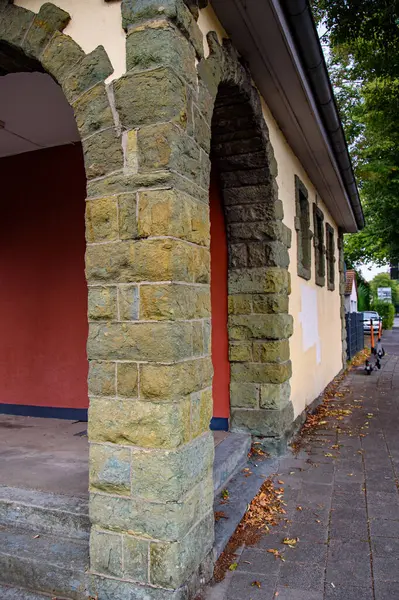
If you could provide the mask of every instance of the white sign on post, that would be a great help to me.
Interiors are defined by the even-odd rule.
[[[389,287],[381,287],[377,289],[378,299],[387,302],[392,302],[392,289]]]

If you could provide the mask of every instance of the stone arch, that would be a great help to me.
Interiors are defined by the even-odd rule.
[[[231,427],[233,431],[244,431],[263,438],[266,445],[276,448],[284,445],[293,420],[293,409],[290,400],[290,388],[291,364],[289,360],[289,338],[292,333],[292,319],[288,314],[289,282],[289,248],[291,244],[291,232],[283,223],[283,204],[278,198],[277,167],[258,93],[251,81],[250,75],[229,41],[220,46],[215,34],[211,32],[208,36],[210,55],[199,68],[214,99],[211,124],[210,156],[219,171],[228,238],[229,266],[229,339],[231,370]]]
[[[142,595],[142,588],[150,588],[149,596],[177,600],[188,597],[211,572],[214,522],[212,468],[214,446],[210,432],[212,371],[210,358],[209,261],[209,190],[212,117],[225,111],[224,97],[233,91],[239,105],[251,107],[254,138],[259,138],[266,161],[267,180],[252,182],[258,190],[250,204],[255,217],[247,222],[248,207],[242,211],[242,222],[233,217],[241,205],[227,200],[238,193],[248,198],[245,179],[258,171],[249,164],[237,170],[240,185],[224,187],[225,204],[228,208],[231,245],[265,244],[265,265],[253,266],[233,261],[228,284],[233,308],[229,322],[232,347],[248,344],[267,360],[236,361],[234,427],[280,443],[293,417],[288,384],[291,363],[276,360],[293,327],[288,311],[289,276],[283,246],[289,246],[290,233],[284,226],[275,182],[276,168],[257,92],[245,67],[229,42],[220,47],[214,34],[207,36],[211,54],[204,59],[202,36],[194,17],[183,1],[122,0],[122,17],[127,36],[127,73],[107,88],[103,82],[113,69],[102,46],[86,55],[72,39],[62,33],[70,16],[51,4],[43,5],[38,15],[0,0],[0,49],[12,47],[11,68],[19,69],[18,56],[28,55],[32,69],[40,64],[61,86],[75,114],[84,150],[88,191],[86,272],[90,287],[89,302],[89,437],[91,441],[91,595],[102,598]],[[234,160],[242,167],[245,153],[228,153],[228,138],[212,148],[227,181],[229,169],[222,166]],[[253,393],[247,405],[240,405],[249,388]],[[258,174],[265,178],[265,167]]]

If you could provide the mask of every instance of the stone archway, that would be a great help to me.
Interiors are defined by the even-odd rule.
[[[289,337],[292,332],[292,320],[288,314],[288,276],[290,232],[282,223],[283,211],[275,179],[277,169],[259,101],[248,76],[227,45],[224,54],[227,74],[218,87],[212,119],[211,158],[220,175],[228,237],[229,263],[229,336],[231,371],[230,399],[232,408],[231,427],[233,431],[244,431],[263,438],[267,446],[279,446],[293,420],[293,412],[290,396],[289,380],[291,373],[289,358]]]
[[[83,144],[87,182],[87,226],[86,274],[89,287],[89,438],[91,443],[90,498],[91,533],[89,590],[98,600],[146,595],[156,599],[184,600],[211,573],[214,523],[212,468],[214,448],[208,425],[212,414],[210,338],[209,264],[209,188],[212,115],[223,111],[223,91],[231,85],[251,108],[267,162],[267,181],[253,181],[254,187],[263,189],[251,199],[252,211],[266,210],[258,231],[252,221],[235,220],[232,197],[243,190],[229,184],[224,163],[233,161],[225,143],[216,154],[225,178],[224,196],[229,215],[230,246],[244,244],[256,255],[256,243],[265,244],[265,265],[232,265],[228,286],[233,308],[229,324],[232,351],[250,346],[261,360],[234,361],[233,427],[266,437],[278,446],[292,416],[287,380],[290,374],[290,362],[276,363],[273,358],[279,350],[269,344],[271,338],[278,344],[289,337],[293,325],[287,311],[289,277],[284,249],[289,245],[290,232],[284,227],[275,182],[276,168],[256,89],[230,44],[221,47],[212,33],[207,38],[212,53],[205,60],[202,35],[191,12],[181,0],[122,2],[123,25],[126,31],[127,73],[108,87],[103,82],[113,69],[101,46],[87,55],[63,31],[69,15],[52,5],[44,4],[38,15],[0,0],[0,48],[12,47],[11,68],[16,68],[22,52],[56,79],[73,108]],[[241,406],[243,392],[256,390],[256,404]],[[258,304],[248,315],[239,302],[244,301]]]

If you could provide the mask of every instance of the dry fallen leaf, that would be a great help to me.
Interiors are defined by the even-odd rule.
[[[301,511],[304,509],[300,506],[298,506],[297,505],[296,510]]]
[[[280,480],[278,480],[278,484],[281,485],[285,484],[284,483],[284,481]]]
[[[298,538],[284,538],[282,543],[289,546],[291,548],[295,548],[296,545],[298,541]]]
[[[251,586],[261,588],[261,583],[258,581],[256,580],[252,582],[251,585]]]

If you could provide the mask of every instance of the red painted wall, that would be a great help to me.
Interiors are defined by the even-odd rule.
[[[212,321],[212,359],[214,371],[213,386],[213,417],[226,418],[230,417],[230,395],[229,391],[230,381],[230,369],[228,345],[228,331],[227,327],[228,315],[228,249],[223,206],[217,174],[213,171],[211,176],[210,195],[210,218],[211,224],[210,228],[211,236],[210,248],[211,256],[211,299]]]
[[[87,320],[87,289],[84,272],[85,232],[84,218],[86,182],[81,144],[42,150],[0,159],[0,403],[59,407],[86,408],[88,404],[86,342],[88,329]]]

